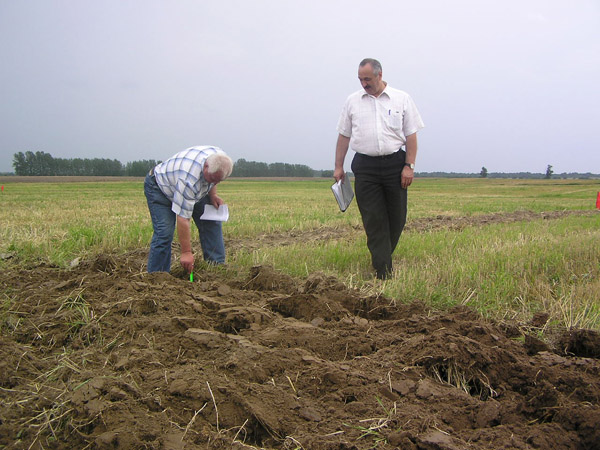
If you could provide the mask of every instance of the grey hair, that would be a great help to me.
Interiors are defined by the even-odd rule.
[[[220,173],[222,176],[222,180],[224,180],[230,176],[232,172],[233,168],[233,163],[230,157],[223,153],[217,153],[209,156],[206,161],[208,164],[208,173],[211,174]]]
[[[363,67],[368,64],[370,64],[373,69],[373,72],[375,76],[377,76],[382,73],[382,67],[381,63],[377,60],[372,58],[364,58],[359,65],[359,67]]]

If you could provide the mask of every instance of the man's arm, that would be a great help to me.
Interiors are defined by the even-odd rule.
[[[216,184],[215,186],[213,186],[209,192],[209,196],[210,202],[214,207],[218,209],[219,207],[220,206],[224,204],[224,202],[217,194]]]
[[[344,161],[349,147],[350,137],[347,137],[339,133],[336,147],[335,166],[334,173],[334,177],[337,182],[345,177],[344,166]]]
[[[417,150],[417,132],[407,136],[406,145],[406,156],[405,163],[409,164],[410,163],[414,164],[416,162]],[[401,184],[403,189],[407,188],[411,185],[414,178],[414,170],[408,166],[404,166],[401,175]]]
[[[177,215],[176,220],[177,231],[181,249],[181,256],[180,258],[181,264],[188,274],[193,270],[194,262],[194,256],[192,252],[191,241],[191,229],[190,220]]]

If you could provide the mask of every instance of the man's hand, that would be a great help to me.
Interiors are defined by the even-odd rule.
[[[343,169],[344,168],[336,168],[334,171],[334,172],[333,176],[336,181],[336,182],[344,179],[345,177],[345,173]]]
[[[211,189],[208,194],[211,205],[218,209],[219,207],[220,206],[224,204],[224,202],[217,194],[217,187],[215,184]]]
[[[345,178],[345,173],[343,169],[345,157],[347,153],[349,146],[350,138],[340,134],[339,133],[338,138],[336,145],[335,165],[334,174],[334,178],[337,182]]]
[[[417,155],[417,132],[407,136],[406,145],[406,152],[405,161],[408,162],[415,163]],[[404,166],[404,167],[401,173],[401,185],[403,189],[407,189],[412,183],[414,178],[414,169],[412,169],[408,166]]]
[[[193,271],[194,263],[194,256],[192,252],[182,252],[181,255],[180,260],[181,264],[184,269],[188,274]]]
[[[401,185],[403,189],[406,189],[411,185],[414,178],[414,170],[412,169],[408,166],[404,166],[404,167],[401,173]]]
[[[224,202],[219,196],[215,194],[216,195],[210,195],[209,197],[211,205],[218,209],[219,207],[220,206],[224,204]]]

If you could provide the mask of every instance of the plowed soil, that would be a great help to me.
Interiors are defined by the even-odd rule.
[[[264,265],[232,277],[216,267],[197,272],[193,283],[180,274],[146,274],[144,270],[147,252],[142,250],[121,256],[99,255],[64,269],[44,265],[6,270],[0,276],[0,290],[4,293],[0,355],[0,448],[91,449],[392,449],[600,449],[600,336],[591,330],[558,331],[550,344],[535,337],[548,318],[538,314],[529,324],[488,322],[464,306],[443,312],[429,310],[423,303],[398,304],[392,299],[349,289],[336,279],[318,273],[296,280]],[[439,226],[461,226],[455,219],[438,218]],[[285,238],[264,238],[262,244],[285,245]],[[242,247],[243,242],[229,242],[231,249]],[[430,229],[435,220],[422,225]]]

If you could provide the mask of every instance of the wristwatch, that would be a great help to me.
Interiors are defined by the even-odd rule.
[[[415,167],[415,164],[413,163],[405,163],[405,166],[409,166],[413,171]]]

